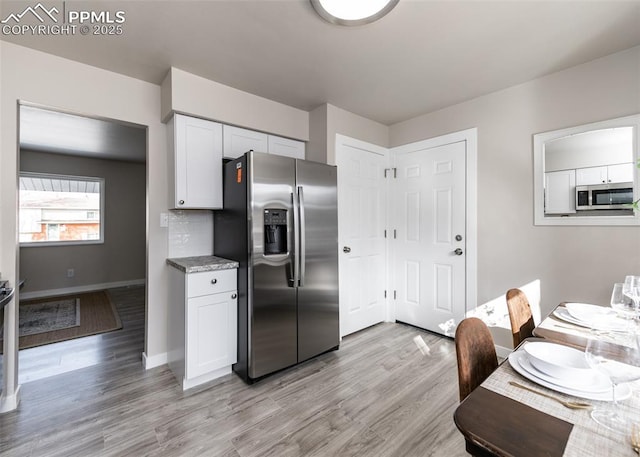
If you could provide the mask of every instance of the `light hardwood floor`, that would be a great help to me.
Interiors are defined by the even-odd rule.
[[[233,457],[271,456],[465,456],[463,439],[453,423],[452,414],[458,403],[455,349],[452,341],[401,324],[383,323],[344,338],[340,349],[269,377],[250,387],[233,374],[183,393],[166,366],[144,371],[140,361],[144,338],[144,291],[141,287],[110,290],[123,322],[123,330],[93,337],[87,354],[82,339],[41,348],[41,353],[30,355],[30,366],[24,366],[20,374],[29,380],[22,385],[22,399],[18,411],[0,415],[0,456],[210,456]],[[57,365],[48,358],[71,361],[78,357],[81,368],[45,378],[46,365]],[[419,333],[431,348],[431,356],[422,356],[411,339]]]

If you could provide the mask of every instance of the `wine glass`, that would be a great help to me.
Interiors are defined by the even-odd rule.
[[[624,334],[627,338],[624,344],[613,346],[602,338],[600,338],[600,332],[594,332],[592,336],[588,341],[585,351],[586,360],[591,367],[607,376],[612,384],[612,404],[608,407],[597,407],[591,413],[591,417],[598,423],[611,430],[627,434],[631,426],[630,422],[618,412],[618,403],[616,397],[617,385],[640,379],[640,350],[638,346],[638,335],[636,331],[630,331]]]
[[[625,277],[625,281],[623,287],[623,293],[627,296],[633,300],[636,312],[640,311],[640,276],[629,275]]]
[[[627,319],[632,319],[638,315],[633,301],[629,297],[624,294],[624,283],[615,283],[612,292],[610,303],[612,309],[620,316]]]

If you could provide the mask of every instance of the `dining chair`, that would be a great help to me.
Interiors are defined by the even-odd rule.
[[[458,371],[459,395],[461,402],[491,374],[499,366],[492,336],[486,324],[478,318],[470,317],[461,321],[455,332],[455,342]],[[495,455],[478,443],[475,443],[465,436],[465,448],[467,453],[475,457],[486,457]]]
[[[498,364],[493,338],[486,324],[478,318],[470,317],[461,321],[455,332],[455,342],[458,371],[459,393],[460,401],[462,401],[496,369]]]
[[[529,302],[525,294],[520,289],[514,288],[507,291],[506,296],[506,301],[510,319],[514,348],[518,346],[523,340],[532,336],[535,326]]]

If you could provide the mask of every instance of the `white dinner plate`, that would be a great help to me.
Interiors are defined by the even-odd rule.
[[[575,377],[567,378],[559,378],[551,376],[537,369],[530,361],[528,355],[525,353],[519,357],[518,362],[523,369],[533,376],[556,385],[574,390],[593,393],[604,392],[610,393],[611,389],[611,383],[605,375],[594,370],[588,377],[582,378]]]
[[[520,364],[531,373],[553,383],[578,390],[597,391],[603,391],[610,387],[610,382],[605,375],[589,366],[584,351],[568,346],[546,341],[525,342],[522,348],[526,354],[526,364],[521,359]],[[528,369],[529,365],[534,370]]]
[[[539,377],[532,374],[523,367],[520,363],[520,357],[526,357],[526,353],[521,349],[512,352],[509,356],[508,360],[513,369],[521,375],[531,381],[535,383],[555,391],[576,397],[593,400],[604,401],[612,401],[611,391],[599,392],[592,392],[573,389],[549,382]],[[616,400],[620,401],[629,398],[632,392],[628,384],[621,384],[616,387]]]
[[[566,308],[558,307],[553,312],[554,316],[564,321],[586,328],[604,331],[623,331],[627,329],[629,324],[625,320],[618,318],[617,320],[588,322],[575,318]]]
[[[593,325],[600,325],[613,328],[626,326],[627,322],[623,319],[619,317],[616,311],[609,307],[580,303],[566,303],[565,308],[572,317],[578,320],[586,323],[593,327]]]

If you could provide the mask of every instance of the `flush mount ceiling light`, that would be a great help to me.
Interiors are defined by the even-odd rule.
[[[383,17],[395,7],[399,0],[310,0],[313,7],[322,18],[334,24],[350,26],[367,24],[375,21]]]

